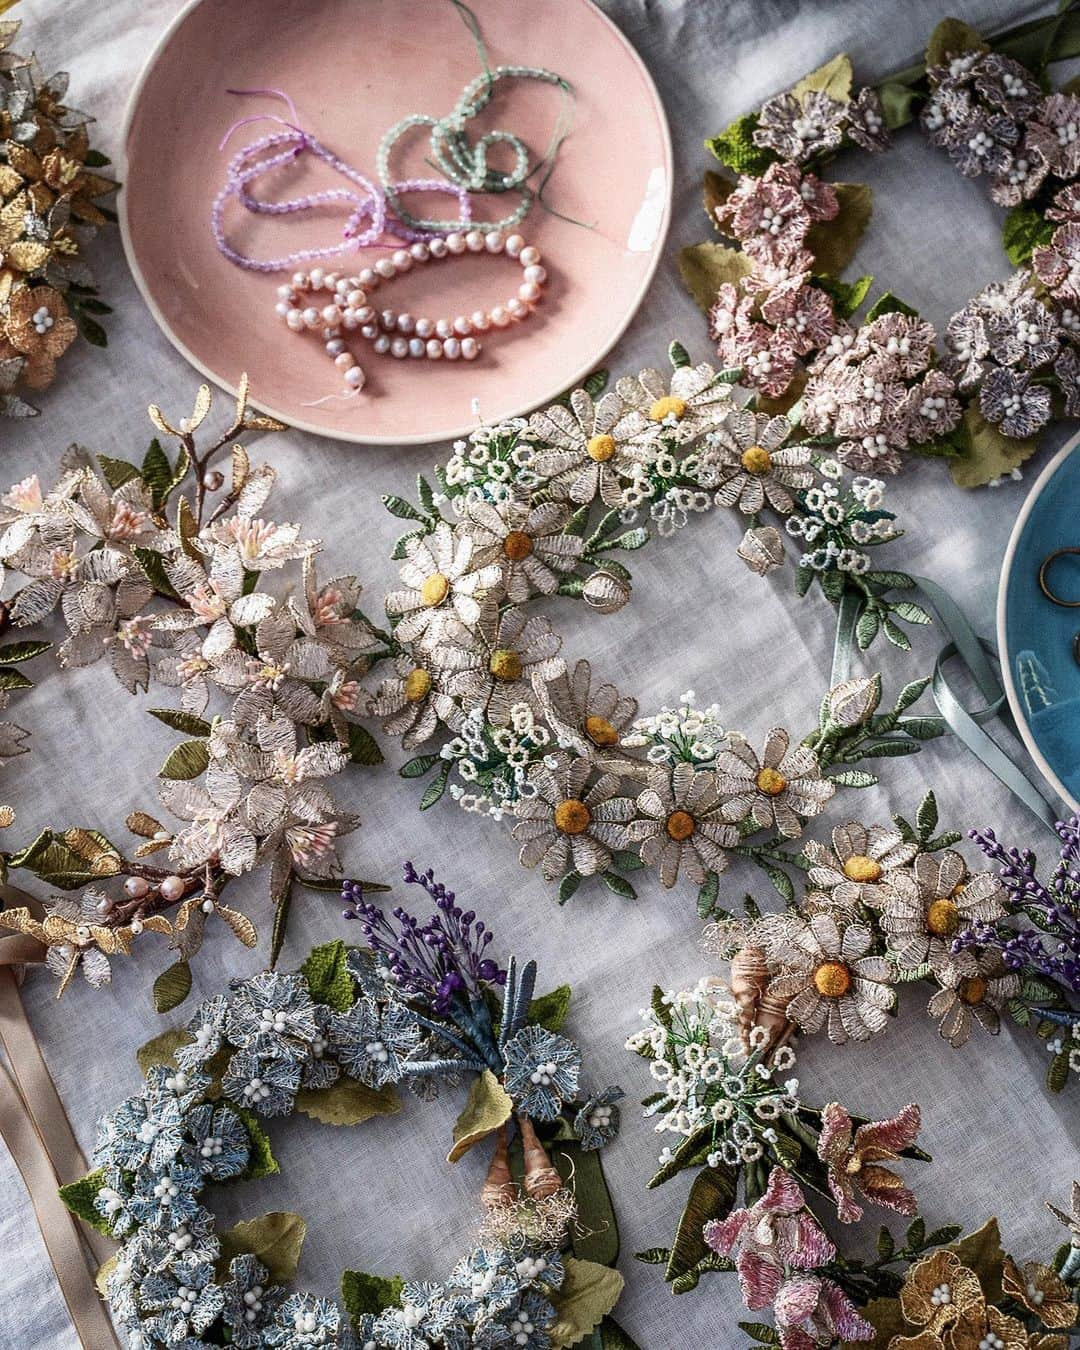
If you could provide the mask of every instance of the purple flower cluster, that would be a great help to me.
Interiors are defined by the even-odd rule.
[[[847,140],[869,151],[883,150],[890,142],[880,98],[873,89],[864,86],[856,99],[840,101],[821,90],[809,89],[784,92],[767,101],[761,108],[753,135],[754,144],[769,149],[795,164],[802,164],[817,156],[835,151]]]
[[[351,881],[343,882],[342,897],[348,907],[345,916],[358,919],[369,945],[390,971],[401,993],[427,1004],[440,1014],[446,1014],[457,999],[481,999],[484,985],[504,985],[507,972],[484,954],[494,936],[473,911],[464,911],[455,904],[455,893],[436,881],[432,869],[419,874],[410,862],[404,863],[405,883],[420,885],[434,901],[437,911],[422,923],[400,906],[393,909],[390,922],[381,909],[364,900],[361,884]]]
[[[954,951],[979,948],[999,951],[1006,966],[1025,975],[1047,978],[1075,996],[1080,996],[1080,819],[1074,817],[1055,826],[1061,842],[1058,862],[1045,885],[1036,875],[1036,858],[1030,850],[1006,849],[990,829],[970,833],[984,854],[999,865],[999,873],[1008,898],[1008,917],[1026,918],[1032,926],[1018,931],[1005,920],[976,926],[959,934],[954,941]]]
[[[1080,98],[1065,94],[1044,95],[1034,75],[1014,59],[994,53],[970,51],[952,55],[927,71],[931,92],[920,118],[931,142],[943,148],[965,176],[989,175],[991,196],[998,204],[1011,207],[1036,195],[1048,177],[1068,180],[1080,173]]]
[[[897,473],[903,465],[899,451],[939,439],[956,426],[961,414],[952,377],[934,365],[934,328],[917,317],[891,311],[854,330],[844,324],[810,367],[810,377],[803,395],[803,426],[812,434],[836,437],[836,457],[859,472]]]

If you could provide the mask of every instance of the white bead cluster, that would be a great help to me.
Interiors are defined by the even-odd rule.
[[[612,1117],[612,1106],[598,1103],[589,1114],[587,1120],[590,1127],[599,1130],[610,1128]]]
[[[530,1075],[530,1080],[534,1085],[549,1086],[552,1082],[557,1072],[557,1066],[552,1060],[539,1065]]]
[[[500,231],[474,229],[412,244],[347,277],[320,268],[294,273],[290,283],[279,286],[276,312],[293,332],[319,331],[327,354],[343,374],[346,393],[358,393],[366,383],[363,370],[347,347],[344,334],[355,332],[372,344],[374,352],[400,358],[473,361],[482,351],[478,335],[528,319],[541,299],[547,276],[539,251],[516,233],[505,238]],[[368,297],[380,286],[418,265],[468,253],[491,255],[504,254],[520,264],[523,277],[515,295],[488,310],[435,319],[390,309],[376,310]],[[321,307],[308,303],[318,292],[329,292],[331,302]]]
[[[46,306],[40,306],[31,317],[31,321],[36,333],[42,337],[54,326],[55,320]]]

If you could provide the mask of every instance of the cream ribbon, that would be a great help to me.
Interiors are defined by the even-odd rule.
[[[0,1041],[8,1062],[0,1067],[0,1132],[23,1179],[36,1215],[41,1234],[75,1330],[86,1350],[119,1350],[119,1343],[93,1279],[97,1268],[114,1254],[115,1244],[74,1218],[58,1195],[59,1185],[80,1179],[88,1169],[24,1009],[18,988],[23,964],[43,962],[46,948],[30,936],[15,934],[0,940]],[[41,909],[33,898],[8,886],[1,886],[0,895],[6,903],[25,904],[37,913]]]

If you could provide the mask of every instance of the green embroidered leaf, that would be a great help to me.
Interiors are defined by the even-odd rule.
[[[558,1032],[564,1023],[567,1015],[573,991],[569,985],[563,984],[545,994],[535,998],[530,1002],[526,1017],[528,1023],[540,1026],[552,1032]]]
[[[671,1284],[672,1293],[678,1295],[692,1290],[697,1287],[701,1274],[711,1271],[731,1271],[734,1267],[731,1261],[711,1251],[707,1255],[699,1260],[692,1269],[677,1277]]]
[[[650,1006],[659,1023],[670,1032],[672,1028],[672,1014],[670,1005],[665,1000],[664,990],[659,986],[654,986],[651,993]]]
[[[786,903],[791,902],[794,898],[794,886],[788,874],[782,868],[772,865],[762,864],[762,869],[765,873],[777,892]]]
[[[70,890],[101,880],[104,876],[117,874],[119,852],[103,835],[87,830],[58,833],[46,828],[28,845],[10,856],[7,863],[12,869],[24,868],[47,884],[63,890]],[[67,841],[75,838],[86,841],[85,846],[77,848]]]
[[[182,1028],[173,1028],[150,1040],[137,1050],[136,1059],[140,1070],[145,1077],[150,1068],[160,1064],[175,1067],[174,1051],[191,1039]]]
[[[647,1264],[666,1264],[670,1257],[670,1249],[657,1247],[640,1252],[634,1254],[634,1259]]]
[[[854,256],[872,213],[872,192],[869,185],[838,183],[835,185],[839,206],[838,216],[829,221],[816,222],[807,233],[806,246],[814,255],[816,265],[815,270],[838,278]],[[858,308],[869,289],[873,278],[862,278],[853,285],[853,290],[865,281],[866,285],[854,306]]]
[[[849,769],[830,776],[831,781],[839,785],[854,788],[864,788],[876,785],[879,780],[875,775],[861,770]]]
[[[857,311],[866,298],[874,279],[872,275],[864,274],[851,283],[846,283],[833,276],[814,274],[811,279],[813,284],[826,292],[832,300],[835,312],[842,318],[848,318]]]
[[[557,1319],[549,1334],[555,1347],[569,1347],[579,1344],[617,1304],[624,1285],[623,1277],[613,1268],[567,1256],[565,1263],[565,1279],[560,1289],[550,1295],[557,1312]]]
[[[384,756],[375,739],[367,729],[360,724],[349,722],[348,727],[348,742],[349,758],[353,763],[366,766],[373,766],[383,762]]]
[[[346,966],[347,950],[344,941],[338,940],[315,947],[300,967],[300,973],[307,981],[312,998],[317,1003],[326,1005],[339,1012],[347,1011],[354,1001],[354,984]]]
[[[384,507],[394,516],[403,519],[414,520],[425,524],[423,515],[410,503],[403,498],[393,494],[383,494],[380,499]]]
[[[837,101],[845,103],[850,101],[853,72],[850,59],[846,53],[839,53],[829,61],[806,76],[794,85],[791,92],[797,98],[810,91],[820,91]]]
[[[945,63],[948,58],[968,52],[986,52],[990,49],[977,30],[958,19],[949,17],[942,20],[934,29],[929,39],[925,55],[927,67],[937,66]]]
[[[45,641],[38,641],[28,640],[0,645],[0,665],[6,666],[32,659],[51,649],[52,643]]]
[[[249,1162],[238,1180],[255,1180],[265,1176],[279,1173],[280,1168],[272,1152],[270,1140],[255,1113],[232,1103],[225,1103],[223,1108],[232,1112],[242,1121],[249,1135]]]
[[[605,1317],[602,1321],[599,1328],[600,1340],[599,1350],[642,1350],[628,1334],[610,1317]]]
[[[585,379],[582,387],[589,396],[595,400],[601,396],[609,383],[610,373],[607,368],[598,368],[590,373]]]
[[[179,960],[160,973],[153,983],[153,1000],[156,1011],[161,1014],[171,1011],[184,1001],[191,991],[192,981],[191,969],[187,961]]]
[[[906,684],[898,693],[894,706],[894,711],[901,712],[916,703],[929,685],[931,676],[919,678]]]
[[[156,436],[151,442],[144,458],[140,474],[150,491],[155,508],[161,507],[173,476],[172,467],[164,450]]]
[[[935,739],[946,733],[947,725],[943,718],[932,716],[901,719],[898,724],[898,728],[911,738],[919,741]]]
[[[269,965],[271,969],[275,968],[283,946],[287,930],[287,925],[291,909],[295,876],[290,868],[285,874],[276,895],[270,942]]]
[[[563,876],[558,887],[557,898],[559,905],[565,904],[570,899],[580,886],[583,879],[582,874],[572,870]]]
[[[451,764],[448,760],[428,785],[420,799],[419,810],[426,810],[437,803],[444,794],[451,769]]]
[[[390,554],[391,560],[400,560],[405,558],[408,554],[410,542],[423,536],[426,531],[422,529],[407,532],[398,537]]]
[[[895,1242],[891,1232],[884,1224],[880,1229],[876,1241],[876,1249],[879,1257],[884,1260],[888,1260],[893,1254],[895,1250]]]
[[[879,611],[875,608],[868,608],[863,612],[858,621],[855,632],[856,642],[860,650],[866,650],[873,642],[878,633],[881,621]]]
[[[768,1324],[739,1321],[738,1325],[757,1345],[780,1346],[780,1335],[775,1328]]]
[[[906,634],[887,617],[883,622],[883,631],[886,638],[891,644],[900,649],[906,651],[911,651],[911,644]]]
[[[140,472],[137,466],[125,460],[112,457],[98,453],[97,459],[103,475],[109,487],[114,491],[133,479],[140,477]]]
[[[306,1224],[299,1214],[287,1212],[269,1212],[255,1219],[240,1222],[233,1227],[220,1233],[221,1252],[220,1265],[225,1267],[232,1258],[245,1253],[251,1253],[265,1266],[271,1279],[277,1283],[288,1283],[295,1275],[302,1245],[306,1235]]]
[[[416,479],[417,495],[421,512],[429,518],[439,515],[434,499],[434,492],[431,486],[422,474],[418,474]]]
[[[1019,440],[1003,436],[995,426],[987,421],[976,405],[968,405],[964,412],[964,420],[970,435],[970,445],[966,453],[950,461],[950,473],[955,484],[961,487],[974,487],[984,485],[1012,471],[1030,457],[1037,447],[1034,439]]]
[[[425,754],[414,757],[399,768],[399,775],[408,779],[425,776],[440,760],[440,756],[433,754]]]
[[[448,1162],[455,1163],[479,1141],[502,1127],[512,1117],[513,1101],[490,1069],[485,1069],[472,1083],[466,1102],[454,1126],[452,1147],[448,1155]]]
[[[624,899],[636,899],[637,894],[635,889],[630,882],[613,871],[607,870],[600,874],[605,885],[611,892]]]
[[[131,551],[145,575],[157,593],[172,599],[179,599],[178,595],[168,579],[161,554],[149,548],[132,545]]]
[[[869,323],[882,315],[890,313],[898,313],[917,318],[917,311],[890,292],[886,291],[878,299],[867,312],[865,321]]]
[[[94,1202],[99,1192],[105,1184],[104,1170],[96,1169],[77,1181],[60,1187],[58,1192],[61,1199],[70,1211],[97,1231],[107,1236],[112,1236],[108,1221],[94,1207]]]
[[[691,1270],[704,1258],[712,1255],[703,1238],[704,1225],[714,1219],[724,1218],[730,1211],[735,1201],[737,1173],[724,1163],[717,1167],[707,1167],[698,1173],[691,1187],[688,1199],[682,1215],[665,1273],[665,1280],[670,1283]]]
[[[1057,1093],[1063,1090],[1067,1083],[1070,1070],[1070,1058],[1068,1049],[1064,1048],[1051,1058],[1047,1073],[1047,1087],[1052,1093]]]
[[[362,1318],[367,1315],[376,1316],[385,1309],[399,1306],[404,1281],[399,1277],[387,1278],[346,1269],[342,1274],[340,1287],[343,1303],[355,1329],[359,1331]]]
[[[189,780],[199,777],[209,765],[209,749],[206,741],[201,739],[181,742],[168,755],[158,772],[160,777],[172,780]]]
[[[574,1255],[583,1260],[596,1262],[605,1266],[614,1266],[619,1256],[619,1236],[617,1222],[601,1162],[602,1150],[584,1150],[576,1139],[560,1141],[558,1150],[553,1150],[553,1161],[565,1184],[572,1189],[577,1203],[578,1221],[571,1229],[571,1244]]]
[[[704,1127],[697,1130],[682,1141],[667,1162],[663,1163],[647,1184],[647,1189],[653,1189],[663,1184],[685,1169],[702,1165],[713,1148],[712,1133],[711,1127]]]
[[[709,219],[714,228],[720,228],[716,212],[718,207],[722,206],[727,199],[735,185],[732,180],[711,170],[706,170],[704,175],[703,188],[703,205]]]
[[[375,1089],[343,1075],[329,1088],[319,1090],[301,1089],[296,1098],[296,1109],[322,1123],[338,1126],[356,1125],[378,1115],[394,1114],[401,1108],[396,1092],[391,1084]]]
[[[891,606],[891,611],[906,622],[919,625],[924,625],[932,623],[932,619],[929,613],[919,605],[910,601],[898,601]]]
[[[33,688],[33,682],[16,670],[11,668],[0,669],[0,689],[12,691]]]
[[[712,915],[719,893],[719,874],[710,871],[699,889],[697,899],[697,909],[698,917],[702,919],[708,918]]]
[[[711,307],[722,284],[728,282],[736,284],[752,270],[750,260],[742,253],[711,241],[682,248],[678,256],[678,268],[684,285],[701,309],[707,312]]]
[[[151,716],[173,729],[189,736],[205,738],[209,736],[212,729],[211,724],[203,719],[180,709],[164,708],[152,708],[147,710]]]
[[[748,113],[729,124],[720,134],[705,141],[706,148],[722,163],[738,174],[760,175],[779,158],[770,148],[757,146],[752,138],[759,121],[757,113]]]
[[[1015,267],[1029,266],[1035,247],[1049,243],[1056,227],[1052,221],[1048,221],[1040,211],[1030,205],[1018,205],[1009,211],[1005,217],[1002,228],[1002,242],[1005,253]]]

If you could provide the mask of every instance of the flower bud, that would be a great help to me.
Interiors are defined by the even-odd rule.
[[[752,571],[762,576],[783,565],[785,557],[785,549],[783,539],[779,531],[773,525],[747,529],[736,553]]]
[[[585,582],[582,594],[585,601],[591,608],[601,613],[608,614],[616,612],[624,606],[631,594],[630,582],[605,570],[601,569],[593,573]]]
[[[829,691],[826,701],[827,713],[831,721],[839,727],[850,728],[864,724],[872,716],[879,704],[882,692],[880,674],[869,677],[863,677],[846,680]]]

